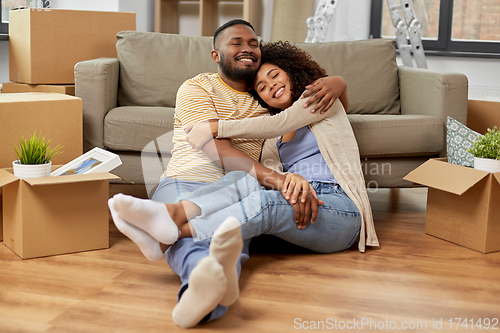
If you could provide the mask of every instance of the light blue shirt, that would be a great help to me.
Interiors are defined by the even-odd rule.
[[[278,140],[277,145],[284,172],[297,173],[304,177],[308,182],[315,181],[327,183],[338,183],[331,172],[321,154],[314,134],[310,131],[309,127],[305,126],[297,130],[294,138],[290,141],[286,142],[282,142],[282,137]]]

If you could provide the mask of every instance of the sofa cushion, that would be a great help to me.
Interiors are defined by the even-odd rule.
[[[104,120],[104,144],[107,149],[123,151],[134,151],[141,152],[148,143],[168,132],[173,130],[174,114],[174,108],[164,107],[137,107],[130,106],[126,107],[117,107],[108,112]]]
[[[451,117],[447,116],[447,133],[446,137],[448,162],[454,164],[470,167],[474,167],[474,156],[466,150],[473,146],[473,142],[479,137],[483,136],[479,133],[474,131]]]
[[[181,84],[186,80],[204,72],[217,72],[217,65],[211,58],[212,43],[213,37],[196,37],[173,34],[126,31],[117,33],[117,52],[120,65],[120,72],[118,101],[120,106],[164,106],[173,107],[175,103],[176,93]]]
[[[394,44],[392,40],[375,39],[362,41],[318,43],[296,43],[297,46],[306,51],[326,70],[329,75],[338,75],[343,77],[348,86],[347,93],[349,101],[349,108],[346,113],[353,114],[400,114],[398,69]]]
[[[443,148],[444,140],[443,127],[443,121],[437,117],[421,115],[348,115],[349,120],[353,129],[360,151],[361,158],[370,157],[391,157],[432,156],[438,154]]]

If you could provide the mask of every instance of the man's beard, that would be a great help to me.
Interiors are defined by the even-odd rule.
[[[221,54],[221,60],[219,64],[221,70],[224,75],[231,79],[241,81],[245,81],[250,84],[254,79],[258,70],[254,68],[249,67],[241,68],[232,68],[230,61],[226,58],[224,54]]]

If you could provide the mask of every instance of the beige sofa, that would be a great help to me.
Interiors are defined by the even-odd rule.
[[[367,184],[371,187],[404,187],[413,185],[401,178],[429,158],[445,155],[446,116],[451,116],[461,122],[466,123],[468,82],[466,75],[455,73],[443,73],[397,66],[395,50],[391,41],[379,40],[309,44],[302,43],[296,44],[310,53],[327,71],[329,75],[341,75],[348,84],[349,108],[348,115],[358,142]],[[185,80],[203,72],[216,72],[217,67],[210,57],[212,38],[125,31],[117,34],[117,59],[102,58],[78,63],[75,67],[76,96],[83,98],[84,139],[85,151],[97,146],[119,154],[124,164],[115,170],[118,175],[139,184],[147,183],[149,190],[157,182],[170,157],[171,142],[176,91]]]

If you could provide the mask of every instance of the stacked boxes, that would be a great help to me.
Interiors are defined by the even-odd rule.
[[[23,83],[33,85],[74,85],[74,65],[81,61],[104,57],[116,58],[116,35],[119,31],[136,29],[135,13],[68,10],[31,8],[15,10],[9,13],[9,63],[10,81],[17,83]],[[24,92],[29,92],[31,88],[24,86],[16,89],[24,88]]]
[[[62,85],[44,85],[46,84],[35,85],[20,83],[9,82],[2,85],[2,93],[14,93],[37,92],[51,92],[70,95],[75,97],[75,85],[69,85],[71,84],[66,85],[60,84]]]
[[[74,95],[74,67],[77,62],[103,57],[116,58],[116,35],[119,31],[136,29],[135,13],[89,11],[28,8],[9,12],[9,59],[10,83],[4,84],[0,96],[0,117],[2,124],[0,135],[0,168],[11,168],[16,157],[13,147],[19,143],[22,136],[32,135],[35,131],[51,141],[51,147],[61,144],[63,153],[52,158],[53,164],[65,164],[83,153],[82,118],[82,100],[68,95]],[[72,176],[39,178],[34,180],[19,180],[9,171],[0,169],[0,190],[3,207],[0,206],[0,213],[3,217],[3,238],[0,231],[0,240],[23,258],[29,258],[108,247],[108,213],[106,202],[109,194],[108,179],[117,178],[111,174]]]

